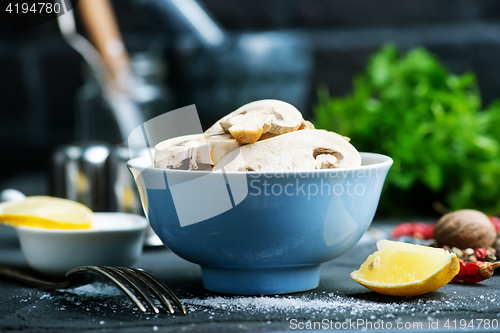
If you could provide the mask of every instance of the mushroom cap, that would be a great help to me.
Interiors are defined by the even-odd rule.
[[[239,143],[229,134],[197,134],[177,137],[166,140],[159,143],[155,146],[154,166],[157,168],[170,169],[177,169],[194,170],[198,169],[209,170],[215,164],[225,155],[231,151],[239,147]]]
[[[299,171],[329,168],[355,167],[361,165],[361,156],[355,148],[341,136],[336,133],[312,129],[305,129],[284,134],[248,145],[243,146],[227,154],[215,165],[214,169],[224,168],[225,171]]]
[[[302,114],[292,105],[282,101],[269,99],[255,101],[244,105],[221,119],[209,129],[206,131],[210,133],[220,130],[217,124],[227,133],[231,133],[241,144],[255,143],[264,133],[283,134],[297,130],[301,125],[303,121]]]

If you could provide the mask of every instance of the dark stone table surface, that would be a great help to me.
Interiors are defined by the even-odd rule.
[[[353,281],[349,276],[376,248],[376,239],[387,238],[392,227],[396,221],[375,221],[370,229],[356,246],[340,257],[322,265],[321,281],[318,288],[306,292],[283,295],[259,296],[233,296],[213,293],[203,289],[200,269],[197,265],[184,261],[165,248],[147,248],[135,266],[143,268],[170,286],[182,300],[188,310],[186,315],[173,315],[163,312],[142,314],[127,297],[111,284],[99,282],[73,289],[50,291],[27,287],[0,279],[0,332],[86,332],[107,331],[130,332],[262,332],[331,330],[342,329],[369,331],[394,330],[400,328],[415,331],[500,331],[500,278],[497,274],[490,279],[474,285],[458,283],[451,283],[438,290],[419,297],[401,298],[380,295],[370,291]],[[0,264],[27,269],[14,229],[0,225]]]

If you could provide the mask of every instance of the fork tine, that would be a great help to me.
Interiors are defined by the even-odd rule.
[[[81,266],[71,270],[66,273],[67,277],[77,272],[84,271],[92,271],[100,274],[106,277],[110,280],[128,296],[138,307],[144,314],[147,310],[143,304],[132,291],[132,290],[140,294],[156,314],[160,312],[159,308],[154,304],[152,299],[145,293],[138,283],[142,285],[158,297],[162,304],[174,315],[175,311],[169,299],[179,308],[182,314],[188,313],[185,308],[176,295],[164,284],[143,270],[139,268],[104,266]],[[127,283],[126,286],[120,279]]]
[[[145,299],[148,304],[153,310],[155,313],[159,313],[160,311],[157,306],[153,303],[152,299],[140,288],[140,286],[127,276],[125,271],[121,268],[109,266],[99,266],[99,268],[110,271],[118,275],[129,284],[130,287],[137,292]]]
[[[68,276],[74,273],[87,270],[91,271],[96,272],[108,278],[118,287],[129,296],[129,297],[138,307],[142,312],[146,312],[147,310],[137,297],[130,291],[130,289],[121,282],[114,276],[105,270],[98,266],[82,266],[71,270],[65,275]]]
[[[148,273],[145,271],[139,268],[129,268],[139,275],[143,276],[144,277],[148,280],[167,295],[174,304],[180,309],[183,314],[186,314],[187,312],[185,308],[176,295],[164,284],[160,281],[156,279]]]
[[[134,278],[138,280],[140,282],[147,288],[154,293],[165,307],[174,315],[175,311],[172,305],[168,299],[159,291],[155,285],[148,280],[142,275],[137,273],[134,269],[127,267],[119,267],[119,269],[130,275]]]

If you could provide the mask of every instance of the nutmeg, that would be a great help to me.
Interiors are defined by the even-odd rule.
[[[433,236],[437,243],[441,245],[446,245],[463,249],[468,248],[476,249],[483,247],[485,248],[494,245],[496,238],[496,229],[486,214],[479,211],[466,209],[446,214],[439,219],[435,226]]]

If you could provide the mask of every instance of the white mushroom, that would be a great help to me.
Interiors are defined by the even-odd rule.
[[[266,140],[270,138],[273,138],[279,136],[279,134],[265,133],[263,134],[262,134],[258,141],[261,141]]]
[[[299,128],[297,129],[300,130],[311,129],[315,129],[315,126],[310,121],[306,120],[302,120],[302,122]],[[351,139],[349,137],[343,136],[337,133],[333,132],[331,132],[337,134],[342,137],[342,138],[348,142],[350,142]],[[321,130],[326,131],[326,130],[321,129]]]
[[[306,120],[303,119],[299,128],[298,129],[298,130],[311,129],[315,129],[315,127],[310,121]]]
[[[228,134],[219,134],[211,135],[201,134],[191,135],[178,137],[163,141],[155,146],[155,153],[154,164],[156,168],[171,169],[198,170],[211,170],[213,165],[217,163],[225,155],[231,151],[239,147],[239,143]]]
[[[210,148],[210,154],[212,165],[217,164],[225,155],[234,150],[240,147],[240,144],[229,134],[216,134],[210,136],[207,138]]]
[[[347,141],[348,142],[352,141],[350,140],[352,139],[346,136],[344,136],[335,132],[333,132],[329,131],[331,133],[337,134],[339,136],[343,139]],[[326,131],[328,130],[323,129],[319,129],[322,131]]]
[[[301,113],[294,107],[288,103],[276,100],[260,100],[245,105],[224,117],[206,132],[211,133],[219,131],[218,124],[226,133],[230,133],[242,145],[257,142],[263,133],[282,134],[294,131],[300,127],[303,120]]]
[[[225,133],[224,129],[221,126],[219,122],[226,118],[224,117],[219,121],[214,124],[203,133],[208,134],[218,134]],[[302,121],[298,129],[297,130],[311,129],[315,129],[315,126],[310,121],[302,119]],[[265,133],[263,133],[260,139],[266,139],[280,134],[273,134],[269,132]]]
[[[218,121],[205,131],[204,134],[220,134],[225,133],[225,132],[220,125],[219,121]]]
[[[361,157],[357,150],[339,134],[320,130],[308,129],[284,134],[248,145],[243,146],[227,154],[214,166],[214,170],[223,168],[227,171],[298,171],[328,168],[357,167],[361,165]]]
[[[204,132],[206,134],[220,134],[225,133],[221,126],[219,122],[217,122]],[[311,129],[315,129],[315,127],[310,121],[306,120],[303,119],[301,124],[299,128],[297,130]],[[279,135],[280,134],[274,134],[272,133],[268,132],[262,134],[258,141],[260,141],[275,137]],[[345,140],[350,143],[351,138],[337,134],[340,136]],[[334,133],[336,132],[331,132]]]

